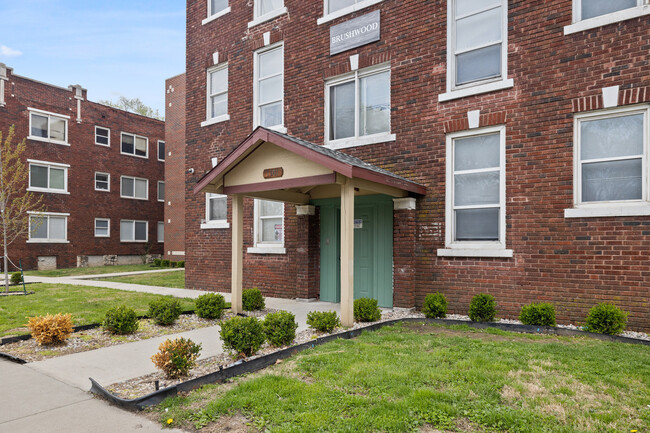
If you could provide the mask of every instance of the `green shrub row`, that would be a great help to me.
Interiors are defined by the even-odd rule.
[[[152,265],[155,267],[163,267],[180,268],[184,268],[184,261],[171,261],[167,259],[161,259],[157,258],[153,260]]]
[[[247,357],[251,356],[256,353],[264,342],[267,341],[272,345],[277,347],[290,344],[295,338],[295,332],[298,326],[295,320],[295,316],[291,313],[284,311],[279,311],[274,313],[269,313],[263,321],[253,317],[243,317],[237,316],[221,323],[220,337],[225,347],[234,351]]]

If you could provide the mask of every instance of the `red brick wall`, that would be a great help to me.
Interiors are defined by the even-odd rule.
[[[76,267],[78,255],[138,255],[146,253],[162,254],[162,243],[157,243],[157,222],[163,220],[163,205],[157,201],[157,181],[164,179],[164,164],[157,161],[157,140],[164,140],[164,122],[109,107],[86,100],[86,91],[81,102],[81,123],[77,123],[77,102],[74,98],[74,91],[42,83],[12,74],[10,70],[5,90],[6,107],[0,107],[0,129],[6,134],[11,124],[16,126],[16,143],[29,135],[29,107],[69,116],[68,125],[68,146],[32,140],[28,140],[24,158],[68,164],[68,194],[41,193],[46,211],[70,213],[68,220],[67,244],[26,244],[25,238],[16,240],[9,248],[9,257],[16,262],[20,259],[26,269],[36,268],[38,256],[57,256],[57,267]],[[138,176],[149,179],[149,200],[145,201],[120,198],[120,175]],[[120,219],[149,220],[148,243],[120,243]],[[120,131],[141,135],[149,138],[149,159],[144,159],[120,154]],[[94,238],[94,218],[110,218],[110,238]],[[110,192],[94,191],[94,171],[110,173]],[[95,125],[110,128],[110,147],[95,145]]]
[[[191,0],[187,10],[187,164],[196,171],[187,177],[187,217],[188,287],[229,290],[230,230],[207,232],[197,228],[203,211],[203,195],[191,195],[191,187],[210,167],[210,156],[224,157],[252,131],[253,51],[263,45],[263,32],[271,32],[271,42],[284,40],[285,66],[285,124],[290,134],[322,145],[324,132],[324,79],[349,71],[349,55],[359,54],[359,68],[388,61],[391,66],[392,129],[397,141],[354,148],[345,151],[427,186],[427,196],[418,199],[415,213],[414,300],[418,307],[427,293],[440,290],[448,296],[451,312],[466,313],[470,297],[481,291],[496,295],[501,317],[516,317],[522,304],[543,300],[556,303],[559,322],[582,322],[590,305],[608,299],[630,312],[629,327],[650,329],[650,264],[647,247],[650,241],[650,217],[564,219],[564,210],[573,206],[573,99],[597,96],[603,86],[621,85],[621,94],[650,85],[647,54],[650,37],[648,16],[565,36],[562,27],[571,23],[571,0],[508,1],[508,77],[514,80],[514,88],[440,103],[437,95],[446,92],[446,1],[388,0],[320,26],[315,22],[322,14],[322,2],[284,1],[290,13],[247,30],[253,15],[252,2],[232,2],[230,13],[205,25],[206,1]],[[436,250],[444,247],[445,213],[445,132],[467,129],[466,112],[481,109],[481,125],[506,124],[506,177],[507,247],[515,251],[512,259],[438,258]],[[294,237],[293,209],[287,204],[286,256],[245,255],[244,286],[260,285],[273,295],[294,296],[297,280],[294,256],[300,245]],[[329,27],[376,9],[381,9],[381,41],[329,57]],[[199,124],[205,117],[205,76],[215,50],[229,63],[229,121],[200,129]],[[244,236],[250,246],[252,231],[249,221]],[[396,229],[395,246],[403,241]],[[245,211],[252,216],[250,203]]]

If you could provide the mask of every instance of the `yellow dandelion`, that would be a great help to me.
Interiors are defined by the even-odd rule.
[[[173,423],[173,419],[172,418],[168,418],[170,419],[167,419],[167,423],[168,425]]]

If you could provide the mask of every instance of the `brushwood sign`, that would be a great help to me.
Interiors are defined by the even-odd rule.
[[[376,41],[380,40],[380,11],[378,10],[373,12],[334,26],[330,28],[330,55],[336,54]]]

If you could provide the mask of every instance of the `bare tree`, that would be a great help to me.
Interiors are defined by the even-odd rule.
[[[3,264],[6,292],[8,293],[9,282],[8,275],[8,247],[18,238],[28,233],[29,229],[29,212],[39,212],[43,210],[42,197],[26,190],[26,186],[29,174],[28,168],[21,158],[26,146],[24,138],[18,145],[12,145],[15,128],[12,124],[4,141],[0,130],[0,227],[2,231],[4,251]]]
[[[160,120],[164,120],[164,116],[161,116],[158,110],[145,105],[139,98],[130,99],[123,96],[120,96],[117,102],[106,100],[99,100],[98,103],[120,109]]]

